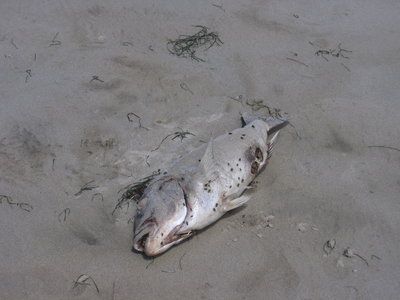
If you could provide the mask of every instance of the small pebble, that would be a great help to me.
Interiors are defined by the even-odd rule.
[[[307,223],[299,223],[298,225],[297,223],[297,228],[300,232],[304,232],[308,230],[308,228],[309,224]]]

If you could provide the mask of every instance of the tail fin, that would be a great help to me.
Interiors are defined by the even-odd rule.
[[[266,116],[253,114],[247,113],[249,112],[245,112],[241,115],[243,126],[244,126],[256,120],[261,120],[267,123],[268,127],[269,127],[268,131],[268,135],[282,128],[288,124],[289,117],[288,114],[284,114],[277,116],[271,116],[273,115]]]

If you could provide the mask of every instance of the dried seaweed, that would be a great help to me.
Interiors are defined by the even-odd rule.
[[[52,46],[58,46],[62,44],[61,41],[57,40],[57,38],[59,34],[59,32],[57,32],[51,41],[49,45],[49,47]]]
[[[102,83],[103,83],[105,82],[98,77],[100,76],[94,75],[93,74],[91,81],[90,79],[90,83],[94,81],[98,81]]]
[[[24,71],[27,73],[25,80],[25,83],[27,83],[30,77],[31,79],[32,75],[31,71],[33,71],[31,69],[28,69]]]
[[[188,87],[186,83],[182,82],[180,85],[180,86],[183,90],[188,92],[192,94],[193,95],[194,95],[193,91],[191,91],[189,87]]]
[[[343,63],[340,64],[349,72],[351,72],[350,68],[348,67]]]
[[[180,258],[179,261],[179,268],[182,272],[183,269],[182,268],[182,261],[184,257],[186,254],[185,252]]]
[[[18,50],[18,48],[13,39],[11,39],[10,42],[15,48],[16,49]]]
[[[186,131],[185,132],[182,128],[178,128],[181,130],[170,134],[169,134],[163,138],[159,144],[155,149],[151,150],[151,152],[153,152],[159,149],[163,142],[168,138],[172,136],[173,136],[171,140],[174,140],[179,137],[181,141],[182,142],[185,137],[186,139],[187,135],[190,135],[194,136],[196,135],[190,132]]]
[[[58,214],[58,220],[61,224],[62,221],[65,222],[67,218],[67,217],[70,213],[71,212],[70,208],[65,208],[62,212]]]
[[[143,128],[147,130],[148,131],[150,130],[146,127],[142,126],[141,121],[141,117],[136,114],[132,112],[130,112],[127,114],[127,118],[129,122],[133,122],[133,117],[136,117],[138,119],[139,127],[139,128]]]
[[[220,9],[225,12],[225,8],[224,10],[223,5],[212,4],[212,6],[216,7]]]
[[[118,193],[119,193],[123,192],[121,196],[117,201],[117,203],[112,213],[112,216],[118,208],[119,209],[120,209],[125,205],[129,207],[130,202],[133,201],[137,202],[143,194],[145,190],[149,184],[156,176],[160,175],[160,170],[158,170],[152,174],[137,181],[121,189]]]
[[[86,274],[81,274],[74,282],[74,284],[73,289],[74,289],[79,286],[83,285],[84,286],[88,286],[92,285],[89,283],[92,282],[96,289],[97,293],[100,293],[99,289],[94,279],[90,276]]]
[[[286,57],[286,59],[297,63],[302,65],[306,67],[308,67],[310,66],[296,59],[290,58],[291,57]]]
[[[251,107],[253,112],[257,111],[261,109],[265,109],[268,115],[277,118],[282,118],[285,113],[280,109],[271,107],[263,103],[264,100],[260,99],[247,99],[246,102],[247,105]]]
[[[215,45],[220,46],[224,43],[222,41],[219,37],[218,33],[214,32],[208,32],[208,28],[204,26],[197,25],[192,26],[201,29],[193,35],[181,35],[175,40],[168,40],[167,44],[167,48],[169,52],[179,57],[191,58],[196,61],[204,61],[204,60],[196,56],[196,51],[202,47],[206,50],[210,48]]]
[[[78,192],[74,194],[74,196],[78,196],[83,193],[82,192],[91,190],[99,187],[97,186],[90,186],[91,183],[95,181],[93,180],[83,185]]]
[[[381,148],[393,150],[398,151],[400,151],[400,149],[395,147],[380,145],[371,145],[367,147],[372,148]]]
[[[11,207],[16,206],[21,209],[25,211],[30,212],[33,210],[33,206],[28,203],[22,202],[14,202],[11,196],[4,195],[0,195],[0,204],[5,200],[10,206]]]
[[[344,53],[352,53],[352,51],[348,50],[345,49],[341,47],[341,43],[339,43],[336,49],[321,49],[315,52],[316,57],[317,56],[320,56],[327,61],[329,61],[327,57],[325,56],[330,56],[334,57],[339,58],[339,57],[348,59],[349,58],[346,54],[345,56]],[[311,43],[309,43],[312,45],[315,45]]]

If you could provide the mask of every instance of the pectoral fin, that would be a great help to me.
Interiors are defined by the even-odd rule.
[[[225,200],[225,201],[222,206],[222,210],[225,212],[232,210],[241,206],[247,202],[249,199],[250,201],[251,196],[245,195],[242,196],[234,199],[228,200],[229,199]]]

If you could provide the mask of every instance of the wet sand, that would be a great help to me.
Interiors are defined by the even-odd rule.
[[[400,38],[399,3],[395,1],[210,1],[54,1],[3,1],[0,6],[0,195],[0,299],[386,299],[398,299],[400,266],[399,169],[400,158],[399,119]],[[249,105],[257,103],[279,108],[291,115],[291,125],[283,130],[269,165],[257,178],[258,183],[246,207],[229,214],[211,227],[152,261],[131,251],[133,204],[112,214],[121,188],[164,167],[205,144],[210,138],[240,126],[240,112],[266,109]],[[196,53],[204,62],[172,55],[167,49],[167,40],[198,31],[191,25],[204,25],[219,35],[224,44]],[[182,139],[169,137],[154,151],[164,137],[181,130],[193,133]],[[323,247],[329,239],[334,247]]]

